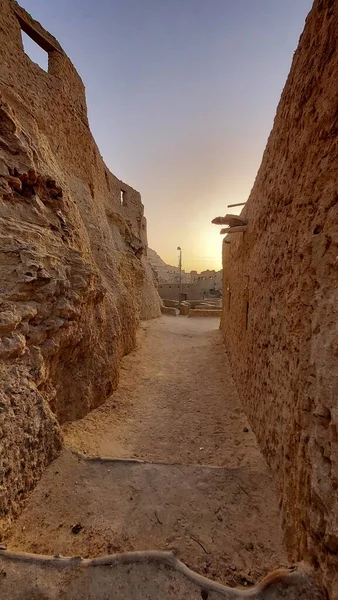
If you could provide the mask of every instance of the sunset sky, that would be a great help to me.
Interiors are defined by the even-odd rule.
[[[177,264],[177,245],[183,249],[183,268],[201,270],[221,267],[221,238],[218,227],[210,224],[212,217],[227,213],[227,203],[245,202],[251,189],[273,121],[276,108],[306,16],[313,0],[95,0],[20,0],[21,4],[58,39],[77,69],[85,84],[91,129],[105,161],[112,172],[141,192],[147,218],[149,244],[168,263]]]

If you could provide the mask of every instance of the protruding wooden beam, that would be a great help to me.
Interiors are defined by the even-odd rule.
[[[213,225],[214,224],[221,225],[228,225],[232,227],[236,226],[247,225],[248,222],[247,219],[238,215],[237,215],[228,214],[223,217],[217,217],[212,220]]]
[[[230,244],[230,240],[224,239],[223,238],[223,243],[226,244]]]
[[[14,10],[22,30],[36,43],[44,50],[48,53],[53,51],[64,52],[56,39],[42,27],[40,23],[34,20],[28,12],[20,6],[14,3]]]
[[[241,203],[232,204],[228,205],[228,208],[236,207],[241,206],[243,206],[247,203],[245,202]]]
[[[242,226],[237,226],[225,228],[221,229],[220,234],[224,234],[233,233],[242,232],[246,231],[247,227],[247,225],[240,225]]]

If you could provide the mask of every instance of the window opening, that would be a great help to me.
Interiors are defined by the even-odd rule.
[[[31,38],[28,34],[21,30],[22,40],[24,50],[27,56],[35,63],[41,68],[48,73],[48,52],[46,51]]]
[[[121,206],[125,206],[126,202],[125,204],[126,192],[124,190],[120,190],[120,200]]]

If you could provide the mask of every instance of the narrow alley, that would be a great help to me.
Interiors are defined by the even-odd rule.
[[[160,2],[95,2],[79,11],[74,2],[0,1],[0,600],[338,600],[338,129],[337,122],[338,42],[338,0],[262,0],[255,2]]]
[[[245,416],[240,407],[218,328],[218,318],[162,317],[141,325],[137,349],[123,360],[119,386],[107,402],[81,420],[64,426],[66,450],[47,470],[31,495],[26,508],[15,524],[7,546],[12,550],[54,555],[90,557],[137,550],[168,550],[196,572],[230,586],[247,588],[276,567],[287,566],[273,481]]]

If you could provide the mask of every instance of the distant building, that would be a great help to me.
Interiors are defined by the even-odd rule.
[[[220,290],[222,289],[222,270],[218,271],[212,270],[205,270],[199,274],[195,271],[190,271],[190,283],[201,283],[202,287],[206,288],[212,288]],[[206,282],[203,286],[202,282]]]
[[[202,300],[209,297],[221,297],[222,291],[222,271],[206,270],[200,273],[192,270],[189,274],[182,270],[182,299],[189,300]],[[168,299],[177,300],[179,293],[179,268],[166,264],[154,250],[148,248],[148,259],[152,268],[156,272],[158,279],[158,290],[162,299]]]
[[[147,257],[150,264],[153,269],[157,274],[159,283],[170,283],[179,282],[179,270],[178,266],[172,266],[165,263],[155,251],[148,247],[147,253]],[[186,282],[190,281],[190,274],[182,270],[182,282]]]

